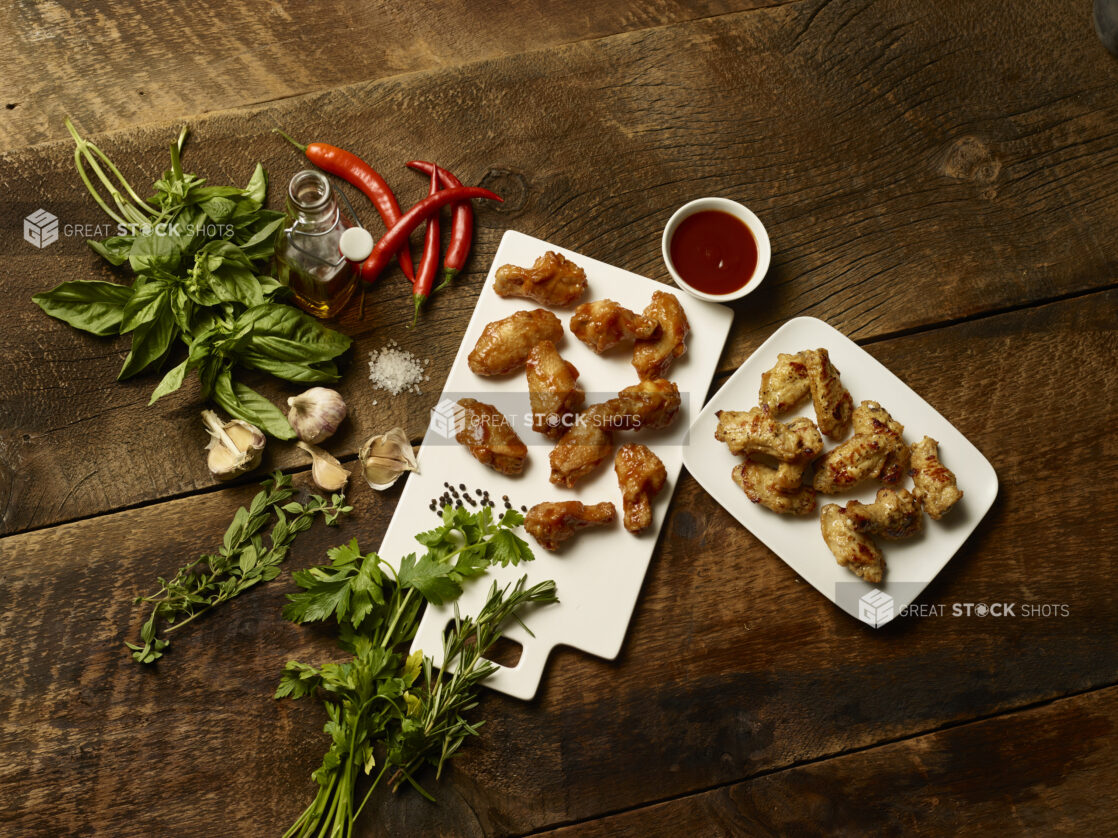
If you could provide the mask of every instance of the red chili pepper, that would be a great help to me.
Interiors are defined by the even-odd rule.
[[[334,146],[318,142],[302,145],[279,129],[273,129],[303,152],[312,163],[321,169],[344,179],[364,193],[373,203],[387,229],[397,223],[401,216],[400,207],[394,194],[382,176],[371,166],[356,155]],[[414,283],[414,271],[410,250],[405,247],[399,251],[400,267],[406,277]]]
[[[407,212],[400,219],[376,244],[371,255],[362,265],[362,278],[367,282],[373,282],[384,269],[394,253],[402,247],[406,245],[411,234],[419,224],[448,204],[476,198],[483,198],[503,202],[503,199],[491,191],[480,187],[457,187],[439,191],[420,201]]]
[[[440,233],[439,214],[437,210],[428,218],[425,236],[424,252],[419,267],[415,284],[413,290],[414,310],[412,326],[416,324],[421,307],[431,292],[438,262],[440,247]],[[436,166],[431,173],[429,196],[435,195],[438,190],[440,169]]]
[[[454,205],[451,236],[444,260],[444,279],[437,290],[447,286],[465,266],[472,245],[473,223],[473,211],[469,202],[462,202]],[[461,181],[451,173],[443,169],[438,169],[440,181],[443,188],[453,188],[462,186]],[[415,160],[407,163],[408,167],[430,174],[437,168],[433,163]]]

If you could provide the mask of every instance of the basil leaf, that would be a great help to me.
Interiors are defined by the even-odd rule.
[[[149,406],[157,401],[164,396],[179,389],[188,370],[189,359],[184,361],[167,373],[154,390],[149,401]]]
[[[344,353],[353,342],[349,337],[326,327],[309,315],[291,306],[270,303],[247,310],[237,322],[252,322],[251,350],[258,356],[269,357],[278,361],[288,361],[306,364],[330,360]]]
[[[173,273],[178,270],[181,260],[181,249],[174,236],[153,229],[136,236],[129,254],[129,263],[133,271],[137,273],[158,269]]]
[[[280,360],[254,352],[251,348],[237,353],[237,360],[244,366],[261,370],[288,381],[300,383],[326,383],[335,382],[340,379],[340,374],[333,362],[325,361],[315,365]]]
[[[214,222],[219,224],[226,221],[236,208],[236,202],[226,197],[213,197],[199,203],[199,206],[208,217]]]
[[[149,280],[138,287],[124,308],[120,330],[122,334],[132,331],[155,318],[169,301],[169,294],[170,286],[165,282],[158,280]]]
[[[77,280],[63,283],[48,292],[34,295],[32,299],[45,313],[74,327],[101,336],[118,335],[125,305],[134,292],[130,287],[102,281]]]
[[[99,242],[95,240],[87,240],[87,245],[99,255],[114,266],[119,266],[128,260],[133,241],[133,236],[114,236]]]
[[[295,439],[295,433],[285,416],[276,406],[252,389],[238,382],[233,382],[231,369],[227,367],[216,377],[212,398],[230,415],[255,425],[267,434],[282,440]]]
[[[276,238],[279,231],[284,225],[286,218],[283,214],[271,211],[263,210],[258,214],[258,218],[251,224],[237,230],[233,240],[240,245],[244,253],[252,260],[268,259],[274,255]]]
[[[133,333],[131,349],[116,380],[124,380],[154,365],[158,368],[168,355],[179,330],[171,310],[169,295],[163,294],[154,317],[137,328]]]
[[[266,174],[262,164],[258,163],[255,168],[251,177],[244,191],[245,196],[263,206],[266,194]]]

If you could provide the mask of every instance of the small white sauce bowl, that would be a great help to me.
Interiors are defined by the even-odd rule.
[[[669,219],[662,236],[662,254],[665,265],[675,284],[697,298],[715,302],[726,302],[742,298],[760,286],[769,268],[771,259],[771,245],[766,229],[757,216],[744,205],[729,199],[718,197],[707,197],[694,200],[680,207]],[[675,269],[670,254],[671,240],[681,222],[694,213],[715,210],[725,212],[741,220],[751,232],[757,244],[758,255],[757,264],[751,277],[740,289],[724,294],[711,294],[695,288],[687,283]]]

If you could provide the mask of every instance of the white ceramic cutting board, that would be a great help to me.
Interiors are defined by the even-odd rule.
[[[478,463],[463,446],[439,432],[447,423],[435,408],[419,456],[419,471],[410,475],[378,553],[394,565],[407,553],[423,552],[414,535],[438,525],[439,517],[428,505],[445,491],[445,482],[489,491],[497,517],[505,510],[501,497],[507,495],[517,508],[551,500],[613,501],[620,519],[613,527],[584,530],[552,554],[524,534],[537,559],[517,567],[497,568],[468,584],[457,604],[463,616],[479,611],[492,582],[507,584],[527,574],[529,584],[549,579],[555,580],[560,603],[535,610],[524,618],[534,637],[516,624],[505,633],[524,647],[516,667],[501,667],[486,685],[525,701],[534,697],[551,649],[564,644],[610,660],[619,653],[680,469],[689,425],[705,398],[733,318],[731,309],[694,299],[682,291],[511,230],[502,239],[462,343],[450,371],[439,404],[470,396],[496,405],[508,417],[529,449],[529,460],[522,475],[508,478]],[[557,251],[585,269],[589,287],[582,301],[610,298],[635,311],[642,311],[656,289],[673,293],[685,309],[691,328],[686,354],[674,362],[667,377],[680,387],[682,409],[671,427],[663,430],[615,434],[615,447],[630,441],[648,445],[663,461],[669,480],[654,502],[653,525],[636,537],[621,526],[622,503],[611,459],[572,490],[551,485],[548,455],[554,443],[524,425],[531,417],[524,371],[500,377],[479,377],[469,370],[466,359],[485,326],[518,310],[542,307],[526,299],[502,299],[491,288],[496,268],[507,263],[529,266],[547,250]],[[563,358],[576,366],[589,404],[604,400],[639,380],[631,362],[631,344],[624,344],[599,357],[567,330],[571,309],[552,309],[564,325],[565,335],[558,347]],[[413,644],[442,665],[442,630],[454,616],[452,606],[428,607]]]

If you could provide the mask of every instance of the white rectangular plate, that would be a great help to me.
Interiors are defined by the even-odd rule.
[[[440,434],[438,417],[429,425],[419,456],[419,471],[409,477],[378,553],[395,565],[403,555],[422,550],[413,536],[438,524],[439,518],[428,506],[445,491],[444,483],[489,491],[498,518],[504,511],[502,496],[507,495],[515,506],[574,499],[589,503],[612,500],[621,518],[622,504],[611,459],[572,490],[551,485],[548,455],[555,444],[524,425],[531,417],[524,372],[484,378],[471,373],[466,360],[486,324],[518,311],[542,307],[530,300],[499,297],[492,288],[496,268],[507,263],[529,266],[547,250],[557,251],[585,269],[589,287],[582,301],[610,298],[639,313],[657,289],[674,294],[685,310],[691,329],[685,354],[674,363],[666,376],[680,387],[682,410],[669,429],[615,435],[615,446],[632,441],[648,445],[663,461],[669,480],[653,504],[653,525],[636,537],[620,526],[590,529],[575,536],[555,553],[548,553],[527,537],[537,559],[517,567],[497,568],[467,586],[457,604],[463,615],[477,614],[493,581],[503,585],[527,575],[529,584],[549,579],[556,581],[560,604],[533,611],[524,621],[535,637],[513,624],[505,634],[524,647],[516,667],[502,667],[487,680],[487,686],[525,700],[534,697],[551,649],[564,644],[610,660],[618,654],[681,469],[689,422],[708,390],[734,315],[730,308],[694,299],[682,291],[511,230],[502,240],[438,403],[469,396],[499,406],[530,450],[524,473],[515,477],[503,476],[476,461],[464,447]],[[558,347],[563,358],[576,366],[589,404],[606,399],[639,380],[631,364],[631,345],[624,344],[598,357],[567,330],[571,309],[552,309],[564,324],[565,337]],[[428,607],[413,644],[442,665],[441,633],[453,616],[452,607]]]
[[[870,624],[880,626],[910,605],[957,551],[986,514],[996,497],[999,482],[991,464],[956,428],[884,366],[840,332],[817,318],[801,317],[786,322],[740,366],[695,419],[683,459],[690,473],[726,510],[810,584],[846,612]],[[881,484],[873,482],[841,495],[819,495],[816,513],[803,517],[777,514],[751,501],[731,479],[731,470],[741,460],[714,438],[718,410],[749,410],[757,405],[761,376],[777,362],[778,354],[825,347],[857,406],[863,400],[877,401],[905,426],[905,441],[914,442],[926,435],[938,440],[941,461],[956,474],[958,484],[965,497],[939,522],[925,516],[924,533],[907,541],[880,541],[887,565],[884,583],[874,587],[838,564],[822,539],[818,509],[826,503],[871,502]],[[816,420],[810,399],[800,409],[780,418],[783,422],[802,415]],[[892,599],[872,596],[867,604],[861,599],[876,588]]]

